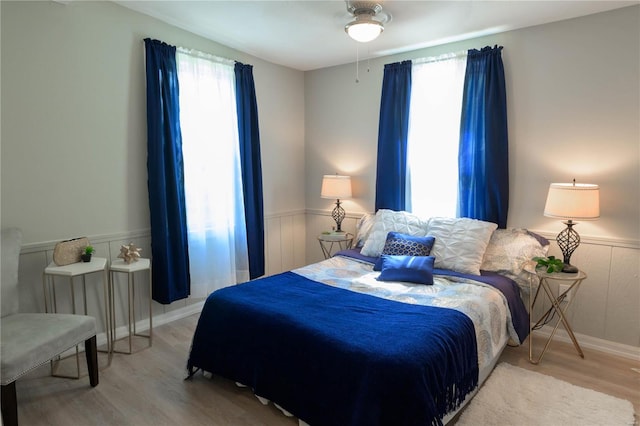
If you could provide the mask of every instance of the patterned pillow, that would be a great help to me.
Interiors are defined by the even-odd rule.
[[[356,227],[356,232],[355,247],[362,247],[367,239],[370,233],[374,223],[375,218],[375,214],[365,213],[358,221]]]
[[[484,255],[484,258],[480,269],[499,273],[512,279],[523,288],[528,288],[529,280],[535,273],[535,262],[531,261],[535,257],[546,257],[549,246],[549,241],[524,229],[515,229],[497,229],[492,235]]]
[[[427,285],[433,285],[433,271],[434,257],[430,256],[404,256],[382,255],[382,271],[377,279],[380,281],[394,281],[409,282]]]
[[[376,271],[381,271],[382,257],[384,255],[411,256],[429,256],[435,241],[435,238],[431,236],[421,237],[408,235],[392,231],[388,233],[385,244],[380,257],[375,264],[373,270]]]

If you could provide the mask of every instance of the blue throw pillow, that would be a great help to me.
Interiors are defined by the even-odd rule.
[[[435,258],[432,256],[407,256],[381,255],[382,271],[377,279],[380,281],[399,281],[416,283],[428,285],[433,285],[433,267]]]
[[[381,255],[416,256],[429,256],[435,241],[435,238],[431,236],[425,236],[421,237],[408,235],[396,232],[389,232],[383,249]],[[374,265],[373,271],[381,271],[381,261],[382,257],[380,257]]]

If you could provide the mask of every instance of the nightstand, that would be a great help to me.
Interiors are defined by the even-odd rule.
[[[151,265],[150,259],[140,258],[138,260],[127,264],[123,259],[114,260],[110,265],[109,269],[110,273],[110,294],[112,295],[111,306],[111,316],[112,320],[111,327],[111,347],[113,352],[129,354],[133,354],[132,343],[133,336],[148,338],[148,346],[152,347],[152,288]],[[115,273],[123,273],[127,275],[127,300],[128,322],[128,351],[122,351],[114,349],[117,341],[116,336],[115,299]],[[135,299],[135,273],[144,271],[148,271],[149,280],[148,281],[148,300],[149,330],[148,334],[141,334],[136,331]]]
[[[334,250],[335,245],[339,250],[343,250],[351,248],[354,236],[351,233],[334,233],[320,234],[317,238],[321,247],[325,259],[328,259],[333,256]]]
[[[579,344],[565,315],[566,311],[571,305],[583,280],[588,277],[582,270],[575,273],[548,273],[539,269],[536,273],[539,280],[539,284],[532,300],[530,297],[530,314],[531,316],[541,288],[552,305],[538,320],[532,327],[530,322],[529,353],[529,361],[534,364],[538,364],[541,360],[550,344],[560,324],[562,323],[580,357],[584,358],[583,352]],[[544,348],[536,360],[533,356],[532,339],[532,335],[533,330],[538,329],[552,319],[557,314],[559,318],[546,342]],[[548,280],[557,281],[569,286],[562,292],[558,291],[558,297],[554,296]],[[562,305],[563,301],[570,292],[572,296],[563,309]]]
[[[72,313],[76,315],[76,304],[75,297],[74,278],[78,277],[82,277],[83,314],[87,316],[86,275],[94,273],[102,273],[102,280],[105,304],[105,331],[107,339],[107,345],[106,350],[99,351],[108,353],[108,366],[111,362],[111,346],[109,308],[109,303],[110,297],[107,280],[107,266],[108,262],[106,258],[92,257],[91,262],[78,262],[63,266],[59,266],[52,262],[43,270],[43,283],[45,310],[46,314],[50,312],[57,313],[57,302],[54,276],[65,277],[69,279]],[[60,375],[55,372],[54,362],[52,360],[52,375],[57,377],[76,378],[80,378],[79,352],[76,346],[76,358],[77,376]]]

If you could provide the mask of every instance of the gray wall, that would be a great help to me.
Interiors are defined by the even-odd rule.
[[[265,213],[304,209],[304,135],[304,73],[266,62],[207,40],[109,2],[72,2],[66,5],[53,2],[3,2],[2,6],[2,226],[18,226],[24,230],[25,244],[58,240],[81,235],[103,235],[149,228],[146,168],[146,110],[143,38],[156,38],[171,44],[200,50],[253,65],[257,91],[263,159]]]
[[[613,11],[411,52],[370,61],[370,72],[366,72],[366,61],[360,64],[360,83],[355,82],[355,63],[307,72],[305,78],[307,189],[307,209],[329,209],[332,201],[319,198],[322,174],[337,172],[354,175],[354,199],[345,201],[344,208],[353,211],[370,211],[374,210],[377,137],[383,65],[405,59],[415,59],[490,45],[502,45],[506,76],[510,151],[510,192],[509,227],[524,227],[557,233],[563,228],[561,222],[542,216],[549,183],[572,181],[595,183],[601,185],[601,217],[599,221],[581,223],[577,228],[580,235],[620,239],[637,243],[640,238],[640,166],[639,97],[640,5]],[[438,171],[437,152],[425,160],[425,166],[433,169],[435,185]]]
[[[142,256],[150,256],[149,218],[146,163],[146,101],[143,38],[156,38],[173,45],[195,49],[253,65],[260,122],[267,246],[280,248],[283,236],[289,236],[286,247],[267,253],[267,273],[274,273],[304,263],[304,245],[292,239],[293,234],[304,240],[305,176],[304,145],[304,73],[269,63],[202,38],[110,2],[75,1],[65,5],[51,1],[33,2],[1,1],[1,19],[1,227],[21,227],[24,237],[20,268],[20,306],[24,312],[44,311],[41,273],[50,261],[54,242],[77,236],[88,236],[97,251],[96,256],[116,259],[121,244],[132,242],[143,248]],[[154,324],[159,324],[198,311],[201,300],[189,298],[167,305],[153,304]],[[97,317],[100,331],[104,331],[104,300],[100,273],[87,276],[88,313]],[[125,278],[118,276],[116,280],[116,322],[121,334],[126,316]],[[60,312],[71,311],[67,280],[56,279]],[[148,291],[143,284],[136,297],[139,327],[149,326],[143,321]],[[139,277],[136,282],[145,284],[145,277]]]
[[[305,76],[306,132],[306,150],[307,262],[323,258],[314,236],[331,227],[332,221],[328,215],[333,202],[319,197],[322,174],[338,172],[354,176],[354,199],[344,201],[343,207],[350,213],[345,229],[354,232],[357,213],[374,211],[379,108],[384,64],[407,59],[421,58],[490,45],[502,45],[506,76],[509,131],[510,200],[508,226],[530,228],[552,239],[565,227],[560,221],[544,217],[543,210],[549,183],[569,182],[574,178],[579,182],[598,183],[601,188],[601,219],[576,226],[583,242],[572,257],[572,262],[588,274],[569,312],[575,331],[581,334],[581,341],[594,347],[612,349],[614,342],[629,346],[637,358],[640,351],[640,111],[640,5],[617,10],[371,60],[368,73],[365,60],[360,65],[360,83],[355,82],[355,63],[308,72]],[[423,164],[433,170],[433,184],[437,185],[438,153],[434,152]],[[553,241],[550,254],[561,255]],[[544,312],[541,305],[534,314]]]

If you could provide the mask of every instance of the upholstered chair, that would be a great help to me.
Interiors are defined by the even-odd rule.
[[[0,363],[1,407],[3,426],[18,425],[18,417],[16,387],[16,380],[30,371],[48,362],[64,352],[84,342],[90,382],[91,386],[98,385],[98,369],[96,339],[96,323],[93,317],[81,315],[34,313],[20,313],[18,293],[18,268],[22,237],[21,231],[17,229],[7,229],[1,231],[1,291],[0,326],[1,330],[0,343]]]

